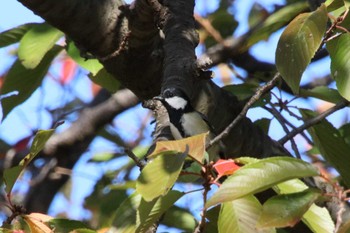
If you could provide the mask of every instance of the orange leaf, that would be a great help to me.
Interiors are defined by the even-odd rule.
[[[165,141],[160,141],[156,143],[156,147],[153,152],[148,156],[151,157],[157,155],[160,153],[167,151],[174,151],[182,153],[186,150],[186,146],[188,146],[189,150],[188,155],[200,163],[202,163],[204,155],[205,150],[206,138],[208,134],[209,133],[202,133],[204,134],[199,134],[194,136],[179,140]]]
[[[91,87],[93,97],[95,97],[102,88],[100,88],[102,87],[92,82]]]
[[[239,166],[231,159],[225,160],[221,159],[217,161],[213,166],[218,173],[218,177],[221,177],[226,175],[230,175],[234,173],[234,172],[240,168],[240,166]]]
[[[69,58],[65,58],[63,62],[61,72],[61,78],[60,80],[61,84],[66,84],[73,79],[74,76],[77,68],[76,62]]]

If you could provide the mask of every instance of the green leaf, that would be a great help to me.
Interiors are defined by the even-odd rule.
[[[97,233],[97,231],[89,229],[83,228],[79,228],[77,229],[73,229],[75,230],[71,233]]]
[[[43,24],[38,24],[33,26],[23,37],[20,42],[20,45],[18,51],[18,58],[22,63],[25,68],[29,69],[33,69],[38,66],[41,61],[45,55],[55,44],[63,35],[62,32],[46,23],[41,23]]]
[[[119,184],[111,184],[107,186],[109,189],[114,190],[121,190],[136,189],[136,181],[132,180],[130,181],[129,181]]]
[[[342,125],[339,129],[339,131],[341,135],[344,139],[347,144],[350,145],[350,123],[349,123]]]
[[[142,171],[138,178],[136,188],[137,192],[141,194],[146,201],[150,201],[157,197],[164,195],[169,191],[176,181],[179,175],[184,163],[185,158],[187,154],[185,153],[178,153],[174,154],[161,154],[154,159],[145,166]]]
[[[13,233],[14,231],[10,229],[1,228],[0,226],[0,232],[5,233]]]
[[[55,57],[63,48],[56,46],[48,52],[38,66],[34,69],[26,69],[18,59],[10,69],[8,73],[5,78],[3,85],[1,89],[1,94],[8,93],[13,91],[17,91],[20,93],[18,95],[9,97],[2,100],[3,115],[5,119],[9,112],[14,108],[29,98],[34,91],[39,87],[48,70],[50,66],[52,61]]]
[[[68,55],[78,64],[82,67],[90,72],[95,76],[103,67],[101,63],[96,59],[90,59],[86,60],[86,59],[81,57],[79,49],[77,48],[73,42],[69,42],[67,50]]]
[[[115,213],[113,223],[110,232],[135,233],[136,231],[136,221],[137,209],[140,204],[142,197],[141,195],[136,192],[135,192],[129,196],[119,207]]]
[[[254,31],[252,35],[248,38],[247,43],[247,47],[251,47],[251,46],[259,41],[263,40],[267,40],[273,32],[274,32],[281,28],[287,24],[300,13],[306,11],[308,8],[308,4],[305,2],[296,2],[298,3],[291,4],[285,7],[284,7],[268,17],[261,27]]]
[[[88,76],[94,83],[108,90],[109,92],[114,93],[119,90],[120,86],[120,82],[110,74],[103,68],[104,69],[99,70],[97,74],[96,75],[90,74]]]
[[[249,195],[242,198],[237,199],[233,201],[223,203],[221,206],[221,210],[219,216],[218,223],[219,233],[271,233],[276,231],[273,228],[265,229],[259,229],[255,227],[257,223],[261,212],[262,207],[259,201],[252,195]]]
[[[102,153],[97,153],[93,155],[89,161],[90,162],[106,162],[111,160],[115,158],[116,158],[115,154],[111,152],[100,152]]]
[[[186,160],[185,163],[183,170],[184,174],[179,177],[177,181],[177,182],[190,183],[194,183],[200,179],[201,179],[201,176],[200,176],[202,169],[202,165],[191,160]],[[191,163],[190,164],[189,167],[187,162]],[[196,174],[198,175],[195,175]]]
[[[0,48],[3,47],[19,42],[24,35],[25,34],[35,25],[38,25],[35,23],[28,23],[8,30],[1,33],[0,34]]]
[[[280,38],[277,46],[276,55],[276,65],[278,70],[286,82],[291,88],[294,93],[299,93],[299,86],[302,75],[307,66],[310,62],[315,53],[319,48],[321,44],[323,36],[326,30],[326,26],[328,18],[327,14],[326,7],[323,5],[313,12],[301,14],[294,19],[286,28]]]
[[[93,192],[90,196],[85,199],[84,207],[90,210],[93,215],[93,219],[95,219],[96,223],[99,227],[106,227],[110,226],[113,219],[112,217],[114,212],[115,212],[124,200],[128,197],[126,193],[126,189],[120,189],[110,190],[106,192],[105,182],[107,182],[106,178],[101,179],[95,186],[95,188]],[[111,188],[108,185],[107,189]]]
[[[204,230],[205,233],[218,233],[218,220],[221,209],[221,205],[218,205],[212,208],[207,211],[206,217],[208,221]]]
[[[306,212],[302,218],[302,221],[314,232],[321,233],[325,233],[334,232],[334,223],[328,211],[325,207],[322,208],[314,204],[313,203],[307,212]],[[297,179],[286,181],[277,185],[274,189],[277,193],[282,194],[287,194],[304,191],[309,188],[301,180]]]
[[[308,189],[301,192],[294,193],[288,194],[284,194],[272,197],[265,202],[263,206],[261,215],[258,223],[258,227],[293,227],[297,223],[298,223],[304,214],[316,200],[320,197],[321,193],[318,189]]]
[[[244,101],[245,101],[252,97],[256,92],[257,88],[259,88],[259,84],[257,83],[244,83],[242,84],[228,85],[224,87],[224,89],[230,92],[238,98],[239,100]],[[255,107],[265,106],[267,102],[271,99],[271,95],[270,94],[266,94],[256,102],[254,103],[252,107],[254,108]]]
[[[166,211],[179,199],[184,195],[184,193],[177,191],[172,190],[165,195],[165,196],[154,199],[152,200],[153,201],[147,202],[143,199],[142,199],[138,208],[137,214],[137,218],[136,223],[137,227],[136,232],[146,232],[152,224],[156,222],[161,216]]]
[[[54,131],[53,129],[49,130],[39,130],[36,134],[33,140],[33,142],[30,149],[30,153],[27,155],[20,161],[19,166],[17,166],[7,169],[5,169],[4,174],[4,181],[6,185],[6,189],[5,189],[8,194],[11,193],[12,187],[13,189],[14,184],[24,169],[32,160],[43,148],[48,139],[50,138]]]
[[[350,26],[350,16],[348,13],[347,15],[343,20],[339,26],[343,27],[349,30]],[[350,6],[350,1],[344,1],[344,3],[345,7],[342,9],[340,9],[340,15],[343,16],[345,12],[345,10],[349,8]],[[337,29],[339,30],[335,30],[338,32],[342,32],[342,33],[345,31]]]
[[[323,207],[323,208],[313,204],[310,208],[304,215],[302,219],[303,222],[314,232],[321,233],[325,233],[334,232],[334,227],[335,229],[334,223],[327,209],[328,208]]]
[[[303,97],[314,97],[328,102],[335,103],[335,104],[343,100],[343,99],[337,90],[324,86],[319,86],[312,89],[307,90],[303,89],[300,89],[300,96]]]
[[[327,50],[329,51],[331,60],[331,73],[333,78],[336,82],[337,87],[340,93],[345,99],[350,100],[350,49],[349,51],[350,43],[350,33],[346,33],[336,38],[331,40],[327,44]]]
[[[49,129],[51,130],[38,130],[34,138],[30,149],[30,153],[24,158],[20,161],[19,165],[26,167],[39,152],[44,148],[45,144],[52,135],[54,133],[54,129]]]
[[[257,83],[242,83],[244,84],[241,84],[227,85],[222,88],[230,92],[236,96],[239,100],[245,100],[250,98],[255,94],[256,90],[259,86],[259,84]]]
[[[344,1],[342,0],[328,0],[325,2],[326,8],[327,6],[327,11],[330,13],[331,12],[339,9],[340,8],[344,7]]]
[[[254,163],[259,161],[261,160],[256,158],[250,157],[240,157],[235,159],[234,158],[235,163],[240,164],[245,164],[243,165]]]
[[[242,197],[246,195],[257,193],[267,189],[278,183],[291,179],[318,175],[317,169],[310,164],[301,160],[287,157],[273,157],[271,158],[263,159],[257,162],[246,165],[242,167],[229,177],[227,179],[220,187],[216,193],[207,201],[206,208],[221,203],[234,200]]]
[[[256,2],[252,5],[252,6],[249,13],[248,18],[248,23],[250,28],[254,27],[255,26],[261,22],[265,20],[265,19],[268,15],[268,13],[266,9],[260,4]]]
[[[345,141],[338,130],[330,123],[326,120],[322,120],[320,123],[309,128],[308,131],[312,137],[315,144],[319,149],[323,157],[339,172],[345,183],[350,188],[350,169],[349,171],[350,163],[350,159],[349,155],[350,147]],[[300,111],[303,117],[306,120],[316,116],[317,114],[309,110],[301,109]]]
[[[38,130],[38,131],[35,136],[32,144],[30,149],[30,153],[34,155],[36,155],[44,148],[45,144],[52,135],[54,133],[54,129],[49,129],[51,130]]]
[[[179,229],[180,229],[186,232],[193,232],[197,224],[195,219],[193,215],[187,210],[176,206],[172,206],[172,207],[168,209],[165,213],[164,217],[162,217],[161,224],[163,224],[169,227],[173,227]]]
[[[86,230],[90,230],[88,231],[91,232],[91,230],[86,228],[88,228],[88,226],[86,224],[80,221],[73,220],[60,218],[56,218],[49,221],[48,220],[49,227],[55,229],[55,232],[69,232],[78,229],[82,230],[81,228],[85,229]],[[92,232],[96,232],[94,231],[92,231]],[[83,231],[78,231],[81,232]]]
[[[268,134],[271,121],[271,119],[266,118],[262,118],[257,120],[253,123],[258,126],[262,129],[265,134]]]
[[[8,168],[4,170],[4,182],[6,186],[5,190],[7,194],[10,194],[13,187],[17,179],[21,173],[23,169],[23,166],[16,166],[14,167]]]

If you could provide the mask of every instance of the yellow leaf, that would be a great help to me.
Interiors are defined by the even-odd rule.
[[[202,133],[204,134],[200,134],[190,137],[179,140],[164,141],[160,141],[156,143],[156,147],[153,152],[148,157],[152,157],[166,151],[174,151],[182,153],[186,150],[186,146],[188,146],[189,150],[188,152],[189,156],[200,163],[202,163],[205,151],[206,138],[208,135],[208,133]]]
[[[52,219],[52,217],[50,216],[39,213],[32,213],[28,215],[24,215],[23,218],[25,220],[29,227],[32,233],[53,233],[53,230],[48,227],[44,222],[46,222]]]

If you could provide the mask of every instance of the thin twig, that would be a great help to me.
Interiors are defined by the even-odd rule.
[[[202,167],[202,175],[205,180],[203,184],[204,191],[203,192],[203,209],[201,213],[201,219],[198,225],[194,231],[194,233],[200,233],[204,231],[206,224],[206,219],[207,209],[204,207],[207,201],[207,197],[208,193],[211,189],[212,177],[211,170],[212,172],[212,167],[213,163],[209,163]]]
[[[263,108],[271,113],[277,120],[278,121],[285,132],[287,134],[291,133],[286,125],[287,124],[285,119],[277,109],[272,105],[271,104],[271,108],[269,108],[265,106]],[[291,145],[293,150],[295,153],[296,157],[300,159],[301,157],[296,144],[293,138],[291,141]]]
[[[205,189],[203,188],[199,188],[201,189],[190,190],[192,191],[183,192],[186,194],[188,194],[196,192],[202,191]]]
[[[244,118],[247,112],[252,105],[258,100],[259,100],[262,95],[269,91],[273,88],[280,77],[281,77],[279,73],[277,73],[273,78],[273,79],[268,82],[263,86],[260,87],[256,92],[249,100],[237,117],[217,136],[207,144],[206,150],[210,148],[212,146],[217,143],[229,134],[230,131],[237,125],[240,120]]]
[[[198,14],[194,14],[194,17],[195,19],[215,40],[215,41],[219,43],[223,43],[224,40],[223,39],[219,31],[218,31],[214,28],[212,24],[209,20],[202,17]]]
[[[130,158],[131,158],[140,169],[141,170],[145,167],[147,163],[143,160],[139,159],[130,149],[125,148],[125,152],[129,157]]]
[[[343,101],[338,103],[333,107],[325,111],[317,116],[310,119],[306,121],[305,122],[304,124],[290,132],[290,133],[279,140],[278,142],[283,145],[284,144],[289,140],[298,134],[302,132],[306,129],[316,124],[321,122],[323,120],[328,116],[333,113],[349,105],[349,102],[345,100]]]
[[[312,145],[314,144],[308,136],[303,132],[299,133],[301,134],[308,144]],[[285,118],[283,116],[284,123],[293,129],[293,130],[297,128],[289,121]],[[303,119],[299,119],[299,117],[295,119],[301,120]],[[289,108],[285,108],[284,110],[288,109]],[[265,109],[268,110],[269,112],[269,109]],[[288,110],[287,112],[289,113]]]
[[[344,201],[340,199],[339,202],[339,210],[337,211],[337,215],[336,224],[334,229],[334,233],[337,233],[339,230],[343,222],[343,221],[342,217],[344,212],[345,212],[345,205]]]

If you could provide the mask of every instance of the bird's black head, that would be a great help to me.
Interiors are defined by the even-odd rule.
[[[180,89],[176,88],[169,88],[165,90],[164,90],[161,96],[154,97],[156,98],[154,99],[160,100],[167,109],[169,113],[169,111],[181,111],[185,112],[191,109],[192,108],[188,97],[185,93],[185,92]]]

